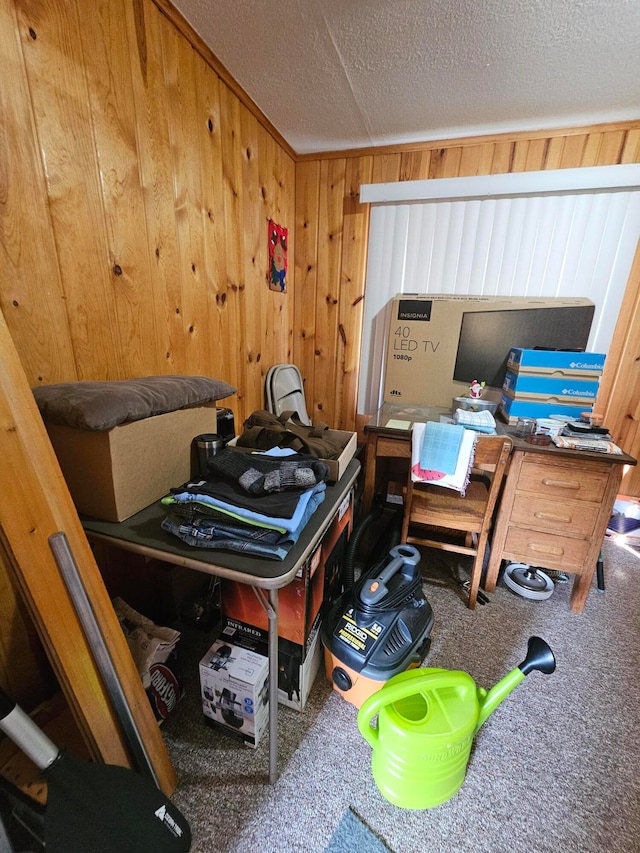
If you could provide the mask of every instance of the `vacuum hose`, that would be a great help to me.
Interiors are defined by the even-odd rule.
[[[381,503],[376,505],[372,511],[360,521],[358,525],[353,531],[346,547],[343,559],[342,576],[343,586],[345,591],[353,588],[355,581],[355,569],[356,557],[359,546],[362,539],[372,521],[377,520],[382,514],[384,507]]]

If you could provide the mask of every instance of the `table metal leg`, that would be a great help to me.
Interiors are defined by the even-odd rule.
[[[278,631],[278,589],[273,589],[268,592],[270,606],[268,610],[269,624],[269,779],[270,783],[276,783],[278,776],[277,762],[278,756]]]
[[[269,671],[269,783],[275,783],[278,778],[277,762],[278,756],[278,666],[278,589],[270,589],[268,602],[262,588],[253,587],[254,592],[268,616],[268,649]]]

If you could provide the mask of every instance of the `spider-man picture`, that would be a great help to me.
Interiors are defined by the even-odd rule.
[[[286,292],[287,254],[287,249],[288,229],[278,225],[269,219],[269,285],[270,289],[282,292]]]

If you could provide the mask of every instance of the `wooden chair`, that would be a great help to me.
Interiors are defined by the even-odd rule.
[[[477,439],[471,479],[464,497],[458,492],[444,487],[413,482],[409,471],[405,498],[401,541],[474,556],[469,593],[468,607],[474,610],[481,579],[486,548],[498,496],[505,472],[513,441],[508,436],[488,435],[480,434]],[[442,541],[436,537],[434,527],[449,540],[456,531],[464,535],[464,544],[454,541]],[[417,529],[415,535],[411,532],[415,525]]]

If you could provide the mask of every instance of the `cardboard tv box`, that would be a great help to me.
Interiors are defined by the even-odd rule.
[[[452,398],[466,395],[472,380],[484,381],[495,390],[495,399],[500,400],[502,384],[493,385],[490,376],[471,375],[464,382],[453,379],[463,347],[472,363],[483,348],[497,350],[498,362],[504,355],[504,367],[511,348],[528,343],[510,339],[516,328],[528,325],[524,313],[539,309],[578,309],[572,312],[556,312],[553,324],[537,322],[535,326],[545,333],[552,327],[555,335],[567,335],[566,347],[573,346],[570,340],[580,326],[590,328],[595,306],[586,298],[549,298],[460,296],[445,294],[398,294],[392,302],[385,360],[384,403],[426,405],[450,407]],[[519,311],[510,318],[514,329],[497,335],[494,326],[505,321],[505,312]],[[468,347],[475,334],[476,346]],[[475,326],[463,335],[463,328]],[[530,314],[530,321],[540,315]]]
[[[278,591],[279,702],[295,709],[302,710],[321,664],[323,655],[319,629],[325,612],[339,590],[341,568],[352,517],[351,501],[348,495],[342,503],[323,538],[303,564],[292,582]],[[268,622],[266,614],[251,588],[244,584],[231,581],[223,581],[222,605],[225,622],[224,633],[234,642],[268,654]]]
[[[191,475],[191,443],[195,436],[216,431],[217,415],[215,403],[179,410],[119,425],[109,430],[82,430],[44,422],[71,496],[78,512],[107,521],[122,521],[164,496],[170,489],[187,481]]]
[[[213,727],[218,727],[255,749],[267,727],[269,712],[268,677],[269,668],[267,657],[255,651],[236,645],[226,635],[221,635],[213,644],[201,660],[199,666],[202,704],[205,723]]]

